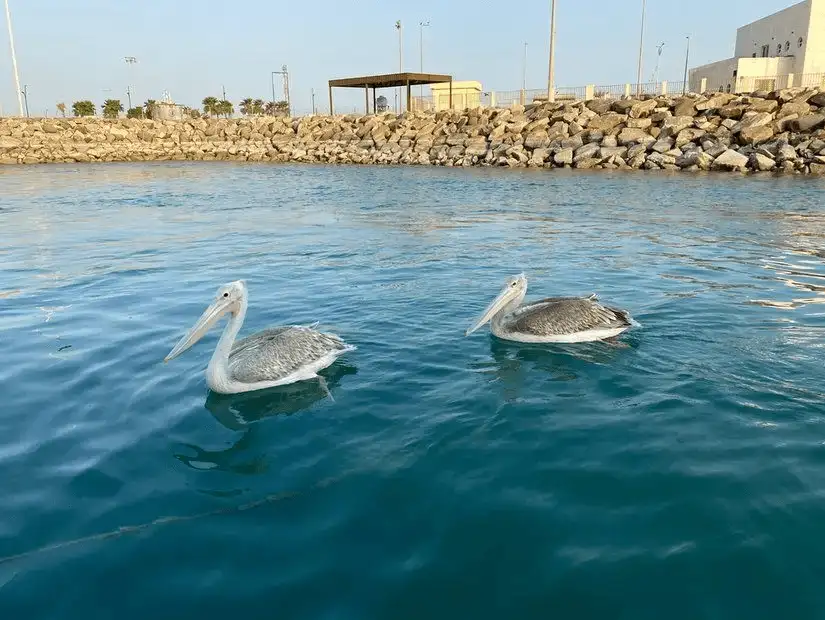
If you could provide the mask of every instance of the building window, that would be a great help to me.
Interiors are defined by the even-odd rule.
[[[756,58],[757,56],[756,52],[755,51],[752,55],[752,58]]]
[[[790,50],[790,41],[786,41],[785,46],[785,51],[787,54]]]
[[[761,49],[761,57],[765,58],[769,56],[769,45],[763,45]]]
[[[731,84],[727,84],[726,89],[726,93],[728,93],[728,95],[731,91]]]
[[[799,37],[798,40],[798,46],[800,49],[803,45],[803,37]]]
[[[779,56],[780,56],[782,51],[782,47],[781,43],[777,45],[777,50],[776,55]]]

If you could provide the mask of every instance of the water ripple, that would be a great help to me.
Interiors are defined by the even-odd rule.
[[[0,331],[6,363],[0,366],[0,477],[0,610],[5,618],[145,617],[218,618],[227,614],[287,618],[546,617],[548,612],[567,617],[820,617],[823,612],[825,448],[825,251],[821,179],[516,172],[512,171],[179,163],[8,168],[0,171]],[[313,381],[244,397],[220,397],[207,391],[203,372],[219,335],[215,332],[170,365],[161,359],[204,309],[220,283],[243,277],[250,287],[250,308],[243,334],[273,324],[319,322],[360,347],[326,373],[333,400]],[[464,331],[510,275],[523,271],[530,277],[529,297],[596,293],[629,311],[645,326],[612,343],[546,347],[518,346]]]

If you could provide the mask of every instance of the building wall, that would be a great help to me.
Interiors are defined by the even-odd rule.
[[[809,32],[810,15],[813,2],[820,4],[820,0],[805,0],[783,10],[741,27],[737,31],[734,56],[740,58],[765,57],[788,56],[804,56],[805,45]],[[799,46],[799,37],[803,37],[803,46]],[[767,46],[767,54],[762,47]]]
[[[807,34],[807,42],[805,45],[805,52],[802,65],[801,73],[808,75],[825,73],[825,0],[807,0],[811,5],[811,12],[809,28]]]
[[[689,72],[689,85],[688,87],[691,92],[700,92],[701,88],[701,79],[707,78],[707,91],[717,91],[721,86],[724,90],[729,83],[733,88],[734,80],[733,74],[737,67],[737,59],[731,58],[691,69]]]
[[[706,91],[718,91],[743,92],[758,90],[772,90],[777,87],[782,88],[785,84],[772,84],[768,82],[760,82],[759,78],[767,76],[784,76],[795,72],[795,65],[796,59],[792,57],[775,57],[771,58],[731,58],[695,68],[689,72],[689,89],[693,92],[699,92],[701,88],[701,82],[703,78],[707,80]]]
[[[452,109],[457,110],[462,110],[479,106],[481,102],[482,83],[476,81],[454,81],[452,84]],[[449,101],[450,93],[450,83],[439,83],[430,86],[435,110],[441,110],[450,109]]]

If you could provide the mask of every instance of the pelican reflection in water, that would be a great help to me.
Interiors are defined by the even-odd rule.
[[[187,334],[180,340],[163,361],[169,362],[199,341],[227,312],[230,317],[208,365],[206,375],[208,388],[219,394],[235,394],[264,389],[316,378],[326,390],[326,384],[318,372],[334,363],[339,356],[356,349],[335,335],[314,330],[318,323],[308,326],[279,326],[263,330],[235,342],[245,317],[248,304],[247,288],[244,281],[239,280],[220,287],[214,300]]]
[[[492,333],[498,338],[525,343],[575,343],[609,339],[617,336],[631,327],[639,325],[626,311],[599,303],[595,294],[589,297],[558,297],[542,299],[522,306],[527,288],[527,279],[524,273],[508,279],[498,296],[493,300],[473,326],[468,329],[465,335],[469,335],[490,321]]]

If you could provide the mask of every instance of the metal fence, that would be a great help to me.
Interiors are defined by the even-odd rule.
[[[724,92],[738,94],[765,91],[769,92],[782,89],[799,87],[825,89],[825,73],[801,74],[784,74],[768,76],[740,76],[728,78],[716,75],[705,76],[695,71],[691,78],[691,86],[698,92]]]
[[[825,89],[825,73],[803,74],[789,74],[769,76],[731,78],[730,83],[714,81],[694,72],[689,82],[680,81],[658,81],[639,84],[633,83],[563,87],[555,87],[555,101],[578,101],[594,99],[617,99],[642,95],[649,96],[668,94],[726,92],[740,94],[761,91],[772,91],[794,87]],[[547,88],[476,92],[478,91],[453,91],[453,109],[460,109],[480,107],[493,108],[507,108],[517,104],[526,105],[547,101]],[[411,97],[410,109],[414,111],[436,111],[450,108],[449,93],[440,93],[435,96],[431,94]],[[71,111],[67,110],[65,115],[49,110],[37,115],[33,109],[30,118],[72,118]],[[312,108],[292,109],[293,117],[313,116]],[[322,115],[328,114],[328,108],[318,104],[313,114]],[[364,114],[363,106],[355,106],[350,113]],[[388,110],[393,111],[395,107],[390,103]],[[97,109],[96,116],[100,117],[101,113]],[[0,117],[5,116],[0,109]]]

